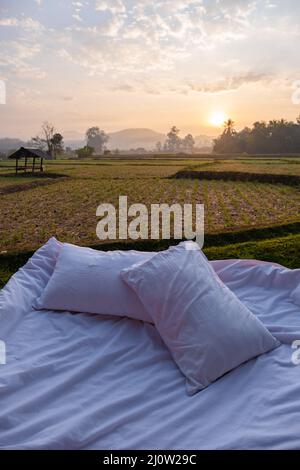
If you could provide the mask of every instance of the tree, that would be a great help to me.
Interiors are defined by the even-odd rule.
[[[195,141],[192,135],[191,134],[187,134],[184,138],[182,142],[182,145],[183,149],[189,153],[193,153],[195,142]]]
[[[245,127],[241,132],[237,133],[236,134],[236,143],[238,151],[242,153],[248,153],[250,148],[252,144],[252,137],[251,130],[249,127]]]
[[[53,125],[46,120],[42,125],[41,131],[41,135],[34,136],[31,140],[31,144],[35,145],[38,148],[42,150],[47,151],[50,156],[54,156],[58,153],[60,153],[60,150],[63,149],[63,137],[60,133],[56,132]]]
[[[79,159],[80,158],[87,158],[91,157],[94,152],[94,148],[90,146],[87,145],[82,148],[80,148],[75,151]]]
[[[44,151],[47,151],[47,146],[44,140],[44,139],[37,135],[37,136],[31,138],[31,141],[29,141],[29,145],[37,148]]]
[[[236,138],[237,134],[234,127],[236,125],[232,119],[228,119],[224,124],[224,130],[220,137],[214,140],[214,152],[219,153],[238,153],[240,150],[239,144],[239,140]]]
[[[100,128],[95,126],[90,128],[86,131],[87,145],[87,146],[95,148],[94,149],[95,153],[100,154],[101,154],[105,147],[106,142],[108,141],[109,137],[104,131],[99,129]]]
[[[162,145],[160,141],[158,141],[155,146],[156,151],[159,153],[163,152],[162,151]]]
[[[268,151],[268,147],[269,131],[267,124],[263,121],[259,122],[255,122],[253,125],[253,128],[249,130],[248,140],[246,144],[246,151],[250,153],[255,153],[259,150],[262,154]],[[240,132],[242,139],[243,137],[243,131]]]
[[[55,157],[63,152],[64,148],[63,140],[63,136],[59,133],[55,133],[52,138],[51,140],[53,152],[53,154]]]
[[[236,133],[234,126],[235,126],[235,122],[231,119],[229,118],[228,120],[224,122],[224,134],[227,135],[235,135]]]
[[[277,120],[272,120],[267,123],[263,121],[255,122],[251,128],[247,127],[239,132],[235,132],[233,120],[228,120],[225,124],[225,128],[221,136],[214,141],[214,152],[219,153],[237,153],[246,152],[251,154],[296,153],[300,153],[300,115],[295,122],[283,119]]]
[[[171,152],[176,152],[180,151],[181,141],[179,134],[180,130],[175,126],[172,126],[171,130],[170,131],[167,135],[166,145],[166,149]]]

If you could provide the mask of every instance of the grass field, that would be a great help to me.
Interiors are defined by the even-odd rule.
[[[205,250],[210,259],[238,257],[255,258],[278,262],[292,268],[300,267],[300,187],[295,185],[249,181],[232,181],[197,179],[171,179],[177,172],[184,170],[218,172],[230,172],[300,176],[300,158],[253,158],[227,159],[184,157],[160,157],[150,159],[119,158],[83,161],[65,160],[47,162],[45,177],[15,176],[5,161],[0,164],[0,288],[15,270],[24,263],[31,253],[53,235],[63,241],[90,246],[101,245],[96,235],[96,207],[105,201],[117,205],[119,195],[127,195],[129,204],[144,203],[149,207],[151,203],[205,203]],[[149,241],[146,249],[165,247],[165,243],[156,244]],[[137,242],[129,247],[143,247],[141,243]]]

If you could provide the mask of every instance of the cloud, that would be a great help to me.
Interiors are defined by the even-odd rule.
[[[189,81],[189,80],[177,81],[170,77],[158,78],[144,78],[136,76],[135,78],[129,81],[125,79],[123,82],[117,79],[115,83],[110,86],[110,90],[114,91],[129,92],[143,92],[148,94],[157,95],[166,93],[170,93],[187,95],[192,92],[195,92],[203,94],[218,94],[238,90],[240,87],[250,85],[254,83],[257,84],[267,85],[276,80],[276,77],[270,74],[262,73],[249,72],[238,75],[233,75],[214,80]]]
[[[83,20],[78,13],[75,13],[71,16],[77,21],[82,22]]]
[[[68,101],[66,102],[70,101],[74,101],[75,97],[73,96],[62,96],[59,98],[63,101]]]
[[[0,20],[0,26],[16,26],[20,23],[19,22],[17,18],[3,18],[1,19]]]
[[[213,0],[209,1],[195,0],[159,0],[155,2],[148,0],[141,0],[137,2],[116,0],[96,0],[94,6],[99,15],[94,15],[93,19],[80,24],[76,23],[66,28],[64,36],[56,35],[56,44],[60,43],[64,46],[58,49],[58,56],[87,71],[87,75],[103,77],[109,74],[108,84],[115,73],[119,78],[121,83],[138,82],[144,83],[143,88],[160,93],[160,87],[147,85],[150,73],[160,77],[161,83],[165,83],[164,73],[168,73],[174,84],[173,88],[178,89],[180,93],[186,93],[193,88],[185,83],[192,83],[195,89],[201,85],[205,92],[213,91],[235,89],[241,86],[242,80],[246,81],[246,77],[240,77],[241,83],[221,65],[235,54],[243,59],[242,47],[248,46],[244,64],[235,64],[235,68],[243,70],[247,64],[247,56],[250,61],[248,68],[254,67],[259,59],[249,57],[249,46],[253,49],[255,41],[252,24],[254,14],[261,13],[261,9],[269,4],[269,0]],[[225,77],[212,85],[206,85],[201,75],[205,72],[201,62],[209,64],[209,74],[213,69]],[[191,77],[185,81],[183,76],[188,74],[190,69],[194,75],[199,70],[199,78]],[[249,83],[257,73],[247,77]],[[169,82],[165,89],[171,89]]]
[[[19,86],[18,87],[12,89],[13,96],[16,101],[23,104],[26,103],[30,104],[34,101],[39,100],[41,96],[41,91],[35,88],[31,88]]]
[[[30,17],[26,17],[21,19],[15,18],[4,18],[0,19],[0,26],[20,27],[27,31],[42,31],[45,29],[43,25],[38,21],[34,20]]]
[[[100,36],[104,36],[115,37],[119,34],[120,30],[124,23],[123,19],[117,16],[112,16],[105,18],[96,26],[85,31],[92,33],[90,37],[91,41],[95,40],[97,41]]]
[[[0,64],[4,69],[14,76],[18,76],[23,78],[40,79],[45,78],[46,74],[38,65],[30,63],[41,51],[41,47],[39,43],[23,42],[23,43],[16,41],[2,41],[0,44],[1,52],[2,50]]]
[[[30,58],[36,55],[40,52],[41,48],[40,44],[36,43],[37,44],[28,44],[20,43],[16,41],[17,42],[10,43],[10,45],[14,47],[15,55],[18,59],[25,59]]]
[[[272,79],[271,75],[264,73],[259,73],[249,72],[244,74],[235,76],[227,77],[220,78],[219,80],[200,84],[190,83],[188,85],[192,91],[196,91],[204,93],[219,93],[231,91],[236,90],[242,86],[260,82],[261,83],[269,83]]]
[[[137,91],[133,85],[127,84],[117,84],[113,86],[112,85],[111,90],[114,91],[131,92]]]
[[[35,32],[44,31],[45,29],[45,28],[40,22],[29,17],[28,17],[19,21],[19,26],[29,31],[37,31]]]
[[[148,0],[131,1],[127,0],[93,0],[89,1],[71,1],[73,10],[70,14],[71,24],[66,27],[63,33],[55,29],[46,31],[44,26],[37,20],[29,17],[5,19],[7,23],[21,28],[26,33],[40,35],[40,43],[52,49],[54,53],[67,61],[87,70],[88,74],[101,76],[105,73],[134,74],[143,76],[147,73],[155,71],[160,72],[175,70],[179,63],[206,50],[219,48],[221,44],[228,44],[244,40],[250,28],[250,18],[258,1],[236,0],[212,0],[208,2],[203,0],[159,0],[155,2]],[[88,17],[88,9],[82,9],[92,3],[97,13]]]
[[[6,61],[5,70],[24,70],[27,75],[32,71],[34,78],[43,76],[38,54],[46,51],[46,57],[68,74],[74,70],[86,77],[96,76],[104,88],[130,92],[139,91],[153,94],[173,92],[186,94],[191,92],[218,93],[234,90],[251,83],[268,83],[268,74],[276,72],[264,58],[264,44],[268,50],[270,42],[274,43],[274,31],[278,36],[278,47],[283,47],[281,39],[285,34],[287,39],[293,31],[299,35],[299,26],[290,18],[283,20],[275,9],[270,7],[273,3],[269,0],[158,0],[154,2],[150,0],[84,0],[70,2],[71,7],[64,11],[66,25],[64,29],[53,18],[47,17],[52,27],[46,27],[40,23],[38,15],[33,18],[27,16],[1,18],[0,26],[15,27],[16,39],[11,42],[2,59]],[[212,76],[221,78],[207,80]],[[16,41],[23,45],[17,48]],[[271,51],[271,60],[276,51]]]
[[[114,14],[119,13],[124,13],[126,10],[125,6],[122,0],[96,0],[95,6],[95,10],[98,11],[109,11]]]

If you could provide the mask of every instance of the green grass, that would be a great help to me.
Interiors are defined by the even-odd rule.
[[[205,245],[204,252],[210,260],[225,259],[254,259],[272,262],[280,264],[288,268],[295,269],[300,267],[300,234],[284,236],[262,240],[251,241],[240,243],[236,243],[226,244],[226,235],[219,234],[219,240],[216,235],[208,240]],[[0,288],[2,288],[13,274],[22,266],[23,266],[33,253],[31,252],[6,255],[0,255]],[[104,245],[99,245],[95,248],[106,250],[114,248],[117,249],[129,249],[156,250],[165,249],[169,245],[169,241],[157,242],[146,242],[128,243],[116,243]],[[227,235],[227,240],[233,239],[239,235],[231,233]],[[212,243],[219,243],[219,246],[208,246]],[[172,241],[173,244],[178,242]]]
[[[292,269],[296,269],[300,268],[300,235],[293,235],[295,236],[282,237],[262,241],[248,242],[238,244],[234,244],[218,247],[211,247],[205,250],[206,254],[210,260],[221,259],[229,259],[233,258],[246,259],[255,259],[277,263]]]

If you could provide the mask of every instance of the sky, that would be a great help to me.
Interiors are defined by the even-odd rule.
[[[300,2],[296,0],[106,0],[0,0],[0,79],[6,88],[6,104],[0,104],[0,137],[29,138],[38,133],[43,121],[48,120],[68,139],[81,138],[88,127],[96,125],[108,132],[135,127],[143,127],[165,132],[173,125],[193,134],[218,135],[223,118],[233,118],[238,129],[257,121],[283,117],[294,120],[300,113],[300,105],[292,102],[293,87],[300,78]]]

